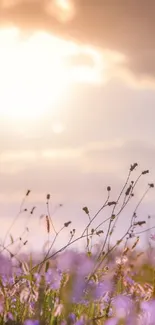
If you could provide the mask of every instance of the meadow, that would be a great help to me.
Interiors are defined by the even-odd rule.
[[[83,230],[80,236],[77,236],[70,220],[65,222],[57,233],[49,208],[50,194],[47,194],[46,201],[47,211],[45,215],[47,237],[54,233],[52,241],[48,241],[44,248],[44,254],[38,259],[32,258],[31,254],[23,259],[21,253],[13,253],[10,247],[19,242],[24,246],[28,243],[22,237],[12,238],[11,231],[14,223],[19,221],[17,216],[0,245],[0,324],[29,325],[82,325],[86,324],[121,325],[155,325],[155,281],[154,246],[155,236],[152,228],[147,227],[147,221],[152,217],[148,216],[146,220],[141,220],[138,211],[149,191],[154,190],[154,183],[149,183],[137,203],[131,215],[128,230],[113,244],[112,237],[116,229],[119,218],[135,195],[136,187],[142,177],[146,177],[150,170],[142,170],[134,181],[134,172],[139,168],[137,163],[133,163],[129,169],[126,181],[115,201],[111,200],[111,186],[107,186],[107,196],[103,204],[92,217],[88,206],[83,206],[82,211],[88,221],[87,225]],[[58,238],[67,227],[70,237],[66,245],[56,251],[55,244]],[[142,251],[137,248],[143,233],[149,233],[149,246]],[[97,227],[93,225],[104,208],[111,212]],[[81,240],[85,240],[85,250],[80,252],[73,250],[72,245]],[[32,191],[28,190],[21,206],[20,211],[25,208],[24,203]],[[9,236],[10,242],[6,245],[6,240]],[[34,214],[32,208],[30,215]],[[94,247],[94,242],[99,244]]]

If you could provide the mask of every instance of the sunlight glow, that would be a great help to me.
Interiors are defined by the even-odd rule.
[[[52,128],[53,133],[59,134],[63,132],[65,128],[65,126],[60,122],[56,122],[58,123],[53,123]]]
[[[81,82],[92,83],[96,84],[102,82],[103,75],[107,68],[103,63],[102,55],[95,50],[88,46],[84,46],[71,42],[60,39],[42,31],[36,32],[25,39],[19,30],[14,28],[0,30],[0,115],[20,120],[21,119],[40,117],[48,111],[54,111],[56,105],[73,83]],[[72,65],[68,59],[78,55],[85,55],[92,60],[94,66],[86,65]]]
[[[64,23],[68,21],[72,20],[75,15],[76,12],[75,7],[72,0],[49,0],[45,6],[45,10],[52,15],[58,20]]]

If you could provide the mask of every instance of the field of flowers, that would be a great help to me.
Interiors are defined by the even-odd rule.
[[[11,248],[15,241],[22,241],[22,237],[15,239],[11,236],[12,223],[0,247],[0,324],[31,325],[52,325],[56,324],[67,325],[101,324],[108,325],[155,325],[155,267],[152,257],[155,253],[153,245],[155,237],[151,229],[147,228],[146,221],[139,219],[138,209],[148,192],[154,188],[154,183],[149,183],[130,217],[130,225],[126,232],[113,245],[111,238],[116,228],[119,217],[133,197],[135,188],[141,177],[149,173],[148,169],[142,171],[134,181],[131,177],[138,166],[136,162],[130,166],[126,181],[115,201],[111,201],[111,187],[107,186],[107,196],[103,204],[94,216],[90,215],[88,206],[83,207],[83,212],[88,219],[88,223],[80,236],[76,237],[76,229],[71,229],[71,221],[67,221],[57,233],[49,209],[50,194],[47,194],[47,213],[45,217],[48,236],[52,230],[55,235],[41,261],[36,261],[27,256],[24,261],[20,259],[20,255],[12,253]],[[66,245],[56,251],[54,247],[56,240],[65,227],[69,229],[70,238]],[[149,242],[149,248],[144,252],[140,252],[137,248],[142,233],[151,231]],[[76,252],[72,250],[72,245],[81,239],[86,241],[86,249],[82,252]],[[99,215],[106,208],[110,209],[110,216],[105,219],[96,227],[94,223]],[[100,239],[96,250],[93,250],[92,240]],[[10,236],[10,244],[5,244],[7,236]],[[103,224],[107,224],[106,231],[102,229]],[[27,190],[26,197],[31,193]],[[28,242],[23,241],[23,247]],[[24,207],[25,200],[20,208]],[[13,222],[17,222],[17,216]]]

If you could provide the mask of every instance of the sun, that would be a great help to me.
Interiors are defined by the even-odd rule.
[[[89,48],[83,48],[75,43],[64,40],[53,36],[45,32],[41,31],[36,32],[25,38],[17,28],[10,28],[6,29],[0,29],[0,115],[9,118],[17,120],[35,119],[40,117],[49,111],[54,112],[56,105],[73,83],[78,82],[96,82],[100,80],[99,71],[101,68],[101,58],[99,54]],[[94,67],[84,66],[72,66],[67,63],[66,59],[80,53],[86,53],[92,57],[94,61]]]
[[[26,40],[21,40],[18,30],[14,29],[15,30],[2,30],[0,34],[0,110],[0,114],[16,119],[27,118],[35,118],[45,113],[44,112],[53,107],[59,97],[66,88],[67,84],[65,76],[65,70],[61,57],[57,56],[57,52],[54,48],[54,41],[51,47],[47,35],[35,35]]]

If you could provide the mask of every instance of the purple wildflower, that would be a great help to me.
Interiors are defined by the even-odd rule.
[[[74,270],[76,258],[76,254],[74,252],[70,251],[67,251],[65,252],[61,255],[59,257],[57,263],[58,263],[58,267],[61,271],[65,272],[69,271]]]
[[[151,300],[149,301],[145,301],[141,302],[141,310],[142,312],[140,316],[141,316],[141,325],[152,325],[154,324],[155,316],[155,300]]]
[[[132,300],[127,296],[119,295],[113,299],[113,305],[115,309],[115,313],[117,318],[125,318],[131,314],[133,310],[133,305]]]
[[[68,317],[71,322],[75,323],[76,319],[76,315],[74,313],[70,313]]]
[[[8,312],[5,317],[5,321],[8,322],[6,321],[12,320],[13,322],[14,318],[11,312]]]
[[[83,254],[79,255],[81,254],[78,255],[78,260],[77,273],[79,273],[79,274],[84,276],[88,276],[89,273],[92,272],[94,266],[94,262],[91,258],[86,256],[87,255]]]
[[[84,317],[83,316],[78,320],[76,321],[74,325],[85,325],[86,323]]]
[[[41,275],[39,273],[35,273],[34,275],[36,282],[37,286],[40,282],[41,280]]]
[[[74,303],[79,303],[82,299],[84,296],[85,292],[86,284],[85,280],[83,276],[77,275],[75,280],[73,284],[73,294],[72,292],[73,299],[72,299]]]
[[[24,325],[39,325],[40,324],[38,320],[26,320],[24,323]]]
[[[108,299],[108,293],[110,293],[111,292],[113,288],[113,284],[112,281],[106,280],[104,282],[100,282],[97,284],[94,296],[95,299],[101,299],[102,297],[106,298],[104,300],[105,302],[109,302],[105,300]]]
[[[108,320],[105,322],[105,325],[118,325],[118,319],[116,318],[112,318]]]
[[[7,282],[7,278],[6,275],[2,275],[1,277],[3,285],[4,286],[6,286],[8,281]]]
[[[135,281],[131,278],[127,276],[125,278],[126,282],[130,285],[134,285]]]
[[[49,269],[48,270],[45,274],[45,279],[47,284],[51,286],[49,287],[54,290],[55,290],[59,289],[61,281],[62,275],[60,273],[53,269],[54,270]]]

